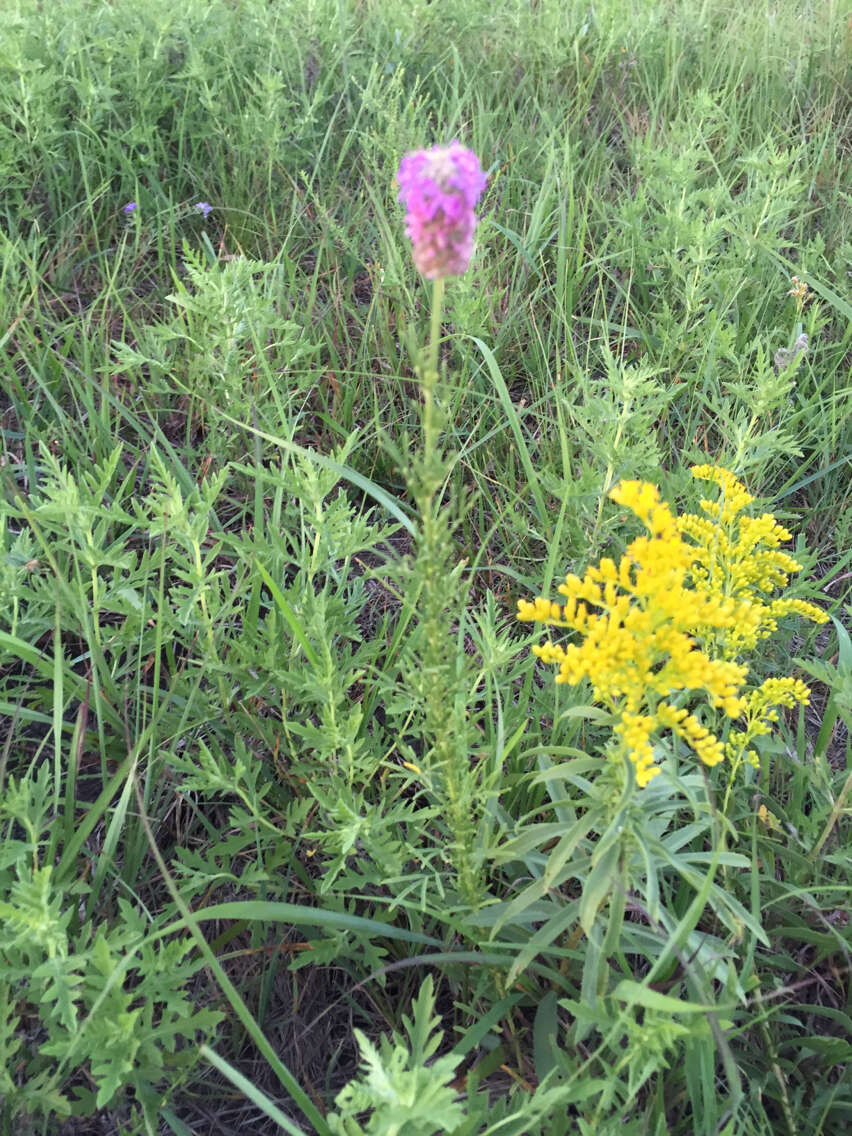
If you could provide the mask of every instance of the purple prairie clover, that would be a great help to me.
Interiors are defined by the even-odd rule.
[[[399,199],[406,207],[406,231],[412,243],[414,265],[425,278],[432,280],[465,274],[473,251],[473,236],[477,221],[474,208],[486,185],[487,179],[474,152],[454,140],[448,145],[409,153],[402,160],[397,176],[400,188]]]

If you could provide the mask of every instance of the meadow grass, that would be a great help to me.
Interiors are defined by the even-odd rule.
[[[852,562],[851,11],[843,3],[574,0],[277,0],[69,0],[52,6],[7,0],[0,54],[0,487],[0,716],[0,1133],[508,1133],[839,1134],[850,1126],[850,770]],[[830,617],[822,627],[792,615],[748,657],[752,684],[791,675],[810,683],[811,705],[786,710],[757,745],[756,765],[704,767],[668,742],[654,750],[664,773],[641,790],[607,760],[610,719],[584,686],[557,685],[529,649],[541,636],[516,620],[517,599],[553,595],[560,578],[623,552],[638,525],[606,495],[619,481],[650,481],[685,514],[707,493],[688,472],[694,464],[727,467],[791,533],[800,570],[790,591]],[[471,270],[447,283],[440,349],[439,441],[423,456],[419,366],[432,295],[412,266],[394,175],[406,151],[457,137],[474,150],[489,175]]]

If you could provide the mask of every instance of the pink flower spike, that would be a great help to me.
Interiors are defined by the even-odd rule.
[[[473,251],[473,237],[477,221],[473,210],[486,185],[487,179],[474,152],[454,140],[447,146],[437,146],[407,154],[402,161],[396,178],[400,187],[399,199],[406,207],[406,232],[412,242],[414,263],[418,271],[429,280],[465,274]]]

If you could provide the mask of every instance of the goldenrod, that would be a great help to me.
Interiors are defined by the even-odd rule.
[[[688,514],[677,519],[678,532],[694,541],[690,548],[693,558],[691,578],[695,585],[711,593],[748,604],[752,610],[748,621],[713,632],[711,649],[726,658],[735,658],[777,629],[777,618],[795,613],[819,623],[825,622],[827,617],[820,609],[804,601],[788,599],[770,600],[773,589],[787,586],[791,574],[801,570],[801,565],[793,557],[778,549],[781,544],[792,539],[792,534],[767,512],[756,518],[741,514],[743,509],[754,499],[728,470],[705,465],[693,467],[691,473],[696,479],[715,482],[723,494],[720,501],[701,500],[700,504],[704,517]]]
[[[594,700],[613,711],[619,748],[634,764],[638,786],[645,787],[659,771],[653,751],[653,736],[664,729],[682,739],[708,767],[719,763],[736,748],[739,754],[767,719],[768,707],[807,700],[807,687],[793,679],[771,680],[749,695],[740,692],[749,668],[736,657],[776,628],[778,617],[794,612],[823,623],[827,616],[805,601],[768,598],[774,587],[783,586],[800,565],[777,547],[791,536],[769,513],[754,519],[741,512],[754,499],[728,470],[703,465],[692,469],[694,477],[714,482],[721,491],[720,501],[701,501],[703,516],[675,516],[652,483],[624,480],[611,491],[610,498],[633,511],[648,532],[632,541],[617,564],[606,557],[579,577],[569,573],[557,590],[567,601],[561,604],[543,597],[518,601],[518,619],[539,622],[578,633],[580,641],[564,645],[550,642],[532,648],[539,659],[558,666],[557,683],[591,682]],[[688,701],[701,694],[709,709],[719,709],[729,718],[748,717],[745,731],[732,731],[727,746],[681,703]]]

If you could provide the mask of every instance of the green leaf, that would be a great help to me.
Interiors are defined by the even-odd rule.
[[[291,1136],[308,1136],[305,1132],[286,1116],[281,1111],[268,1096],[223,1058],[210,1046],[204,1044],[199,1047],[200,1056],[214,1066],[253,1104]]]
[[[689,1002],[663,994],[641,983],[625,979],[620,981],[612,993],[612,997],[620,1001],[668,1014],[713,1012],[724,1008],[719,1005]]]
[[[343,932],[348,931],[439,947],[443,945],[440,940],[433,937],[375,920],[340,912],[282,902],[250,900],[210,905],[193,912],[193,919],[199,922],[225,920],[242,920],[264,922],[280,922],[298,926],[322,927]],[[166,936],[184,927],[186,922],[182,919],[171,923],[156,932],[158,936]]]
[[[621,849],[619,841],[613,841],[600,857],[584,884],[578,914],[580,923],[586,935],[590,936],[598,912],[612,889],[617,876],[618,864]]]

